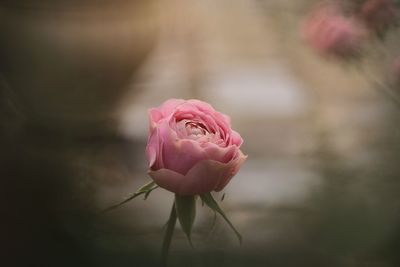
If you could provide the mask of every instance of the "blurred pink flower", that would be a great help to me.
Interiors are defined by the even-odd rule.
[[[240,147],[243,141],[240,135],[231,129],[230,118],[214,110],[212,106],[204,102],[197,100],[170,99],[157,108],[149,109],[149,118],[150,122],[148,143],[146,150],[146,154],[149,164],[149,174],[159,186],[180,195],[193,195],[222,190],[237,172],[246,158],[241,151]]]
[[[338,7],[331,5],[326,5],[324,6],[318,6],[309,16],[303,25],[302,31],[303,37],[308,44],[323,55],[350,56],[354,55],[359,50],[362,45],[367,33],[365,29],[355,18],[343,16]]]
[[[399,82],[400,82],[400,56],[398,56],[393,60],[392,67],[392,72],[396,81]]]
[[[377,32],[381,32],[394,25],[397,23],[398,14],[394,2],[391,0],[367,0],[361,8],[360,16],[364,21],[368,28]]]

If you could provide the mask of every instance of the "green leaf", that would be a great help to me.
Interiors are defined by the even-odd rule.
[[[109,207],[107,209],[103,210],[103,212],[107,212],[116,208],[139,196],[143,194],[145,194],[145,198],[146,200],[148,196],[154,189],[158,188],[158,184],[157,186],[154,181],[152,181],[148,183],[139,188],[135,193],[132,193],[122,201],[119,203]]]
[[[234,232],[236,235],[238,239],[240,244],[242,243],[242,238],[240,234],[233,225],[230,221],[226,216],[223,211],[219,206],[212,196],[211,193],[207,193],[199,196],[201,197],[201,198],[207,206],[211,208],[214,211],[220,214]]]
[[[190,245],[192,245],[193,247],[191,240],[191,232],[195,217],[196,213],[196,207],[195,196],[183,196],[175,195],[175,205],[177,213],[178,218],[182,228],[186,235],[189,241]]]

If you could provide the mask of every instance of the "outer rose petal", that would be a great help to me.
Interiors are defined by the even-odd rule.
[[[170,116],[178,106],[186,102],[182,99],[170,99],[165,102],[160,106],[157,108],[152,108],[148,110],[149,122],[149,127],[150,131],[154,129],[159,121]]]
[[[242,137],[235,131],[233,129],[231,132],[231,136],[232,144],[233,144],[239,147],[242,145],[243,141]]]
[[[185,176],[181,174],[171,170],[163,168],[155,171],[151,170],[148,173],[152,178],[156,184],[163,188],[167,190],[175,193],[179,192],[181,184],[185,179]]]
[[[205,102],[195,99],[190,99],[186,101],[195,106],[201,111],[205,112],[209,112],[210,111],[215,112],[215,109],[209,104]]]
[[[163,116],[163,118],[165,118],[172,114],[177,107],[182,104],[186,102],[185,100],[181,99],[170,99],[166,101],[156,109],[159,110]]]
[[[206,160],[198,163],[190,170],[186,176],[186,180],[182,184],[178,193],[178,194],[183,195],[189,195],[202,194],[213,191],[216,187],[224,178],[224,176],[230,168],[230,164],[225,164],[217,161],[211,160]]]
[[[150,171],[149,174],[157,184],[161,187],[178,194],[179,195],[190,195],[203,194],[215,190],[218,185],[223,183],[232,177],[225,177],[225,175],[230,174],[233,167],[233,162],[226,163],[222,163],[212,160],[205,160],[197,163],[185,176],[168,169],[162,169],[155,171]]]
[[[221,147],[215,144],[211,143],[206,143],[206,146],[203,148],[207,156],[207,159],[213,160],[224,163],[227,163],[232,160],[237,153],[238,149],[239,150],[237,146],[233,145],[226,147]]]
[[[157,109],[153,108],[148,110],[149,122],[149,132],[153,131],[155,128],[157,124],[163,117],[162,113]]]
[[[147,146],[146,147],[146,155],[149,165],[149,169],[158,169],[164,167],[162,154],[161,152],[163,144],[162,140],[160,140],[159,135],[159,131],[156,127],[151,133],[149,137]]]
[[[227,173],[223,176],[223,178],[219,184],[218,184],[214,190],[218,192],[222,190],[238,172],[241,166],[245,161],[247,158],[246,154],[245,156],[239,149],[238,153],[238,157],[230,162],[228,164],[230,168]]]
[[[146,149],[146,155],[148,160],[149,168],[151,169],[154,165],[156,161],[157,156],[157,152],[155,148],[153,147],[155,146],[148,146]]]

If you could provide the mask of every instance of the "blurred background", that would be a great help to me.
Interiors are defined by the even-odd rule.
[[[396,126],[400,118],[400,62],[395,63],[399,54],[400,35],[396,25],[398,7],[395,1],[380,1],[365,8],[365,0],[332,1],[288,0],[145,0],[105,0],[65,1],[3,0],[0,4],[0,214],[1,266],[158,266],[164,228],[173,199],[170,193],[162,189],[154,190],[147,201],[136,199],[113,211],[101,215],[101,210],[119,201],[149,180],[144,152],[147,139],[147,109],[158,105],[169,98],[197,98],[210,103],[218,110],[230,116],[235,130],[246,140],[242,149],[249,157],[239,173],[217,198],[226,195],[220,204],[244,238],[242,246],[221,218],[214,219],[213,212],[199,204],[193,232],[193,250],[178,225],[173,238],[169,266],[352,266],[385,267],[400,266],[400,164],[400,130]],[[384,6],[386,14],[375,16],[374,10]]]

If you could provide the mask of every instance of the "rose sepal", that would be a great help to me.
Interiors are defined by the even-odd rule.
[[[227,217],[223,211],[210,193],[206,193],[201,195],[200,196],[201,200],[210,208],[215,212],[221,215],[222,217],[234,232],[236,235],[238,239],[240,244],[242,244],[242,237],[241,235]]]
[[[114,209],[117,208],[122,205],[139,196],[144,194],[144,199],[145,201],[151,192],[159,187],[154,181],[151,181],[147,183],[139,188],[136,192],[132,193],[129,195],[122,201],[105,209],[103,212],[106,212]]]
[[[196,214],[196,196],[181,196],[177,194],[175,194],[175,206],[178,219],[182,228],[182,229],[186,235],[191,246],[193,247],[193,245],[191,239],[191,233],[195,218]]]

